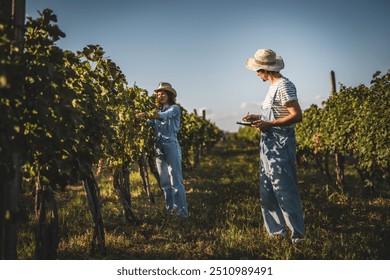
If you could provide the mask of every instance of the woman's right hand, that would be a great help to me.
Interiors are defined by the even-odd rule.
[[[260,120],[260,116],[259,115],[249,114],[246,116],[245,116],[242,120],[246,122],[251,122],[255,121]]]
[[[140,113],[136,113],[136,117],[139,119],[144,119],[146,116],[146,112],[138,112]]]

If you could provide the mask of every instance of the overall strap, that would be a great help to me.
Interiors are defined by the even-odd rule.
[[[274,94],[272,98],[271,106],[271,108],[274,103],[276,96],[276,94],[281,83],[280,81],[276,88]],[[280,79],[282,79],[281,77]]]

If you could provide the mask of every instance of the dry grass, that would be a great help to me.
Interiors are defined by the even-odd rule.
[[[389,240],[390,230],[389,221],[390,205],[389,190],[383,188],[379,196],[368,198],[363,196],[359,190],[359,181],[352,170],[346,172],[353,184],[350,193],[342,194],[335,191],[331,191],[324,178],[319,177],[318,172],[310,168],[299,169],[300,188],[304,209],[307,234],[307,240],[298,247],[293,246],[289,240],[269,240],[263,226],[259,202],[258,179],[258,152],[256,147],[242,147],[239,143],[230,141],[218,144],[211,155],[205,158],[197,169],[185,173],[185,181],[190,217],[185,219],[165,215],[163,210],[164,198],[155,181],[152,181],[152,188],[156,198],[156,205],[150,205],[145,193],[138,173],[131,173],[133,210],[141,222],[138,227],[125,223],[120,202],[112,188],[112,184],[108,175],[98,179],[101,190],[107,252],[105,256],[90,253],[90,244],[93,233],[93,227],[84,191],[81,186],[68,187],[65,192],[59,192],[56,197],[60,208],[60,224],[61,240],[58,250],[58,259],[280,259],[389,259]],[[24,211],[28,217],[20,227],[18,251],[20,259],[32,259],[34,250],[33,221],[31,212],[33,208],[31,197],[24,196]]]

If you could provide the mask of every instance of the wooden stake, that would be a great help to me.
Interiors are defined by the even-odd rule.
[[[336,92],[336,84],[335,77],[335,73],[333,70],[330,72],[331,86],[331,94],[335,94]]]

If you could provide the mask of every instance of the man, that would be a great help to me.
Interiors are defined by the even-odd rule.
[[[302,113],[298,101],[294,84],[279,73],[284,67],[284,60],[270,49],[259,49],[253,57],[249,58],[246,62],[247,69],[256,71],[258,76],[264,81],[268,81],[270,86],[262,106],[260,115],[249,114],[242,119],[247,122],[251,122],[253,127],[257,127],[261,131],[260,150],[260,198],[262,214],[266,228],[271,237],[279,236],[283,237],[287,236],[287,226],[291,231],[291,239],[294,244],[303,238],[304,228],[303,213],[297,184],[296,165],[296,144],[294,124],[302,120]]]

